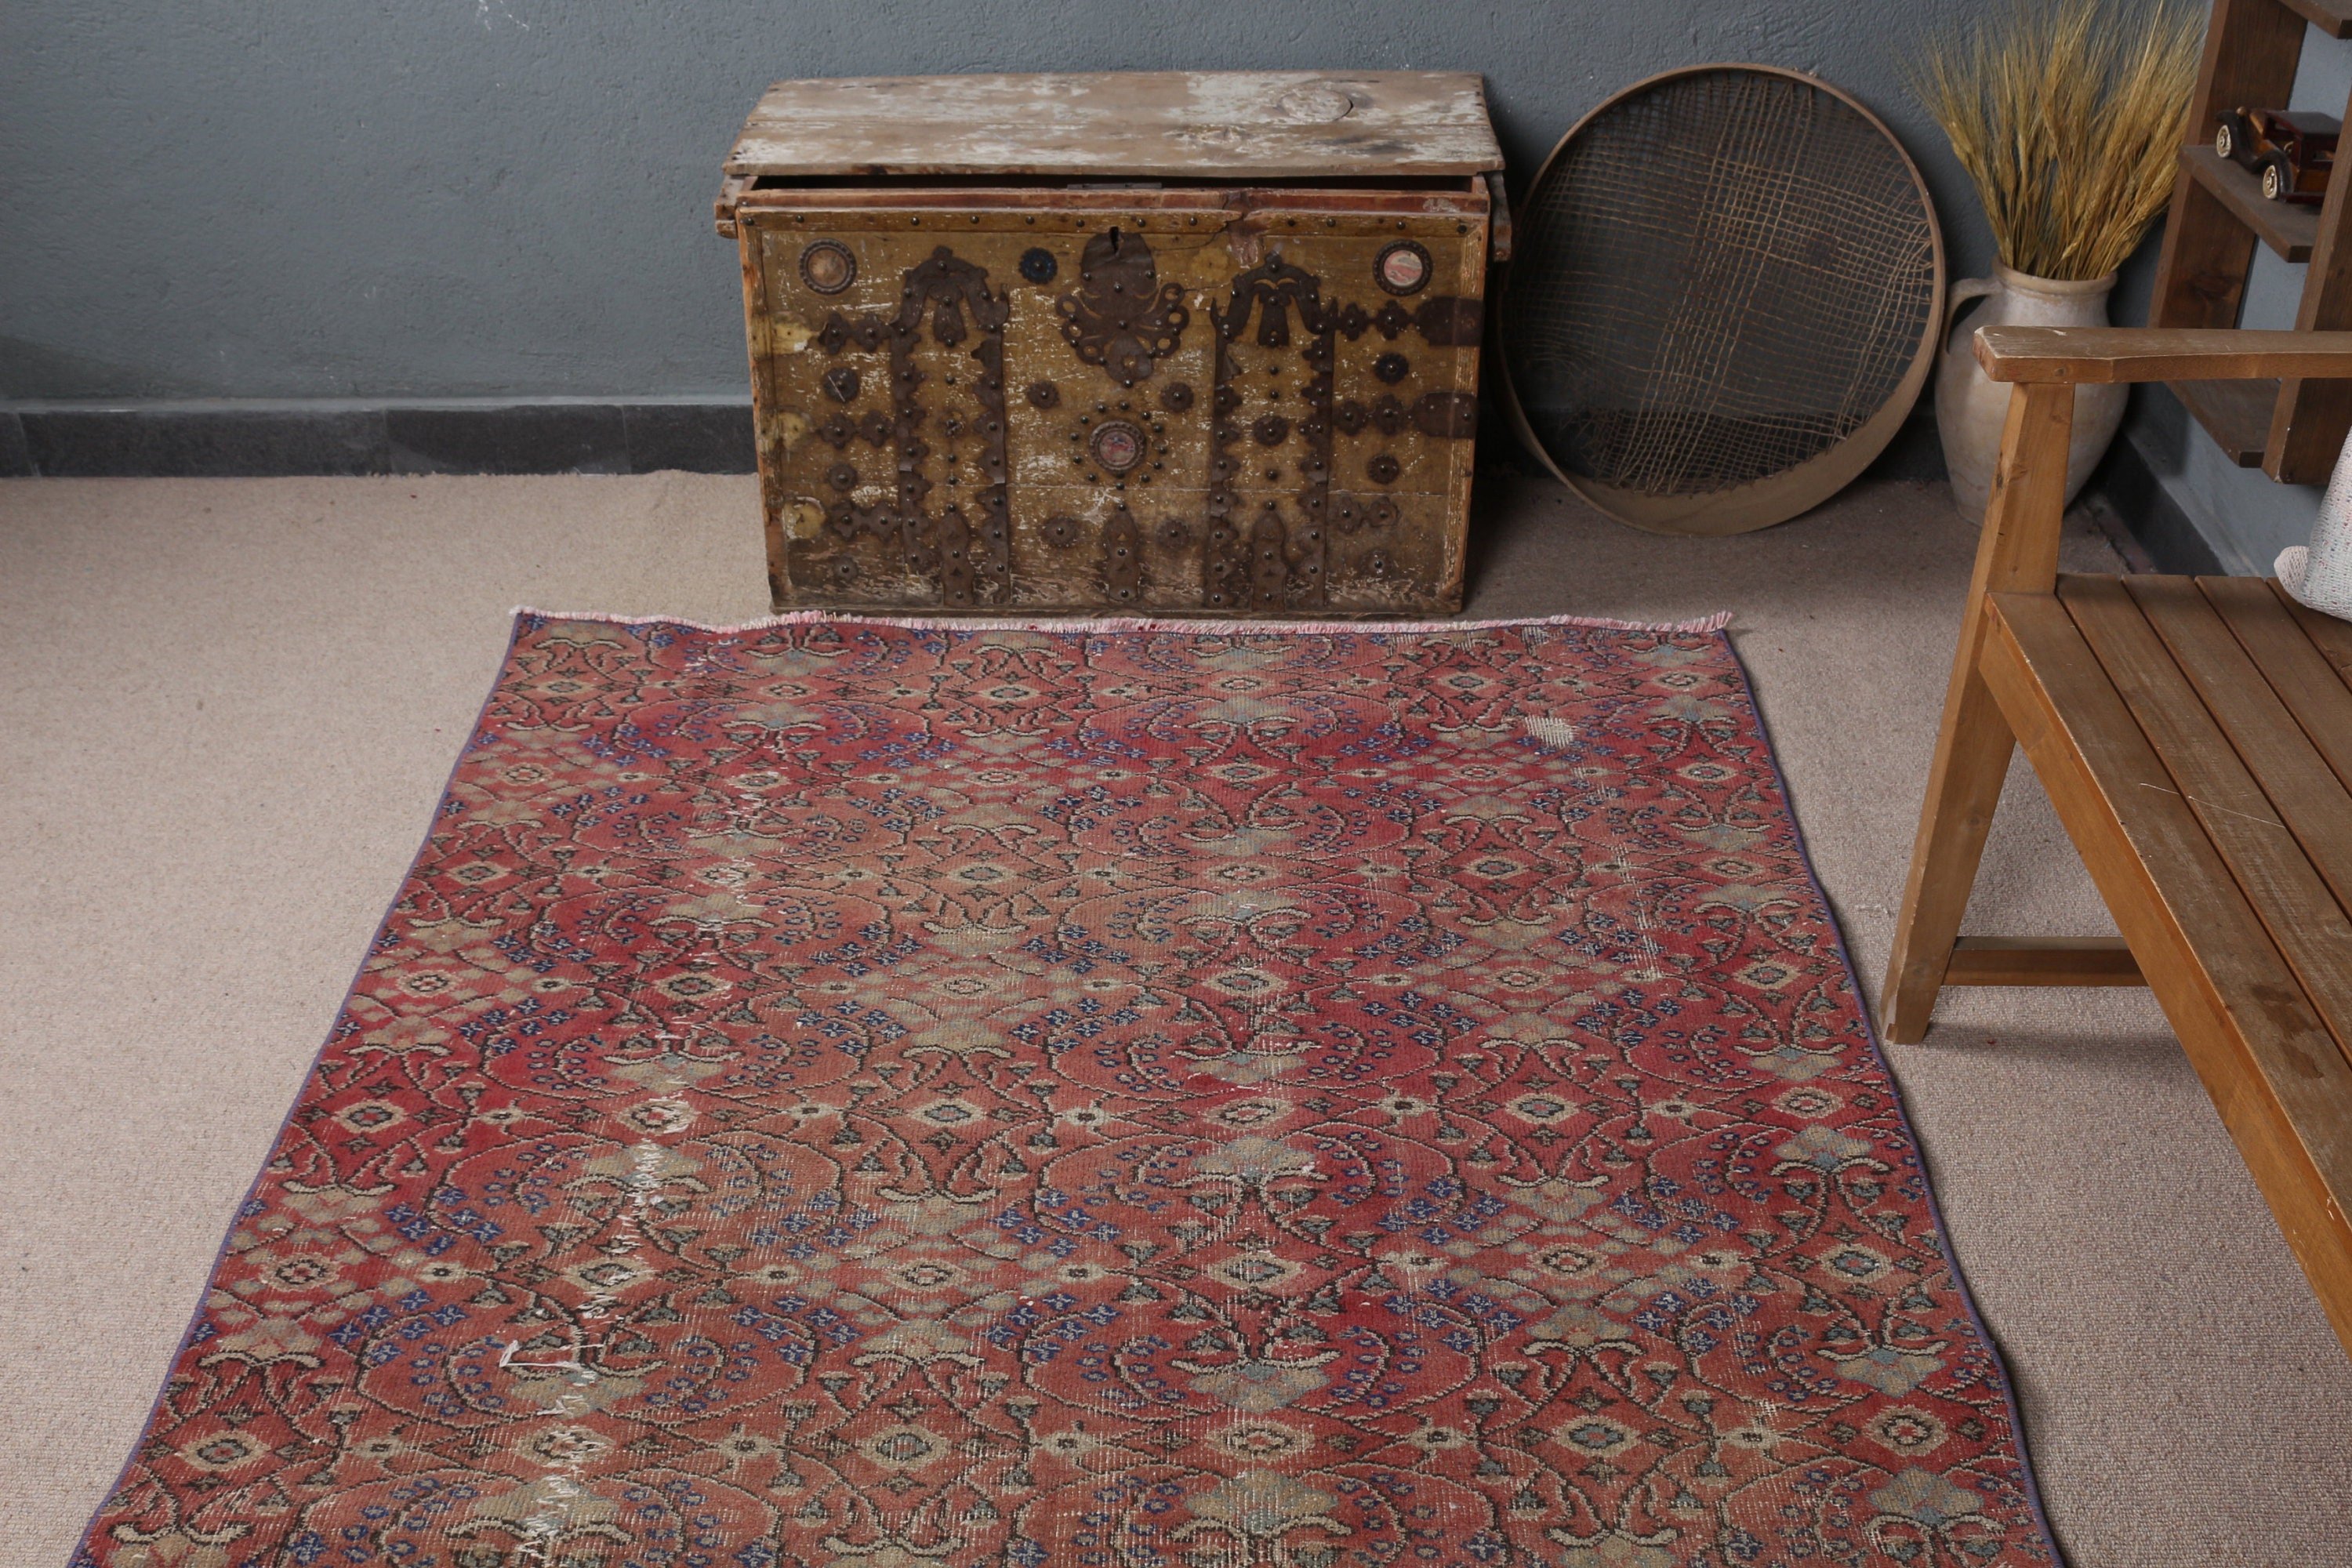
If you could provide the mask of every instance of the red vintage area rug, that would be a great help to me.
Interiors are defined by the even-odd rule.
[[[442,1568],[1651,1568],[2050,1563],[2002,1375],[1942,1246],[1921,1166],[1726,637],[1554,623],[1415,629],[951,628],[797,618],[735,631],[527,616],[431,836],[232,1236],[132,1463],[85,1539],[83,1564]]]

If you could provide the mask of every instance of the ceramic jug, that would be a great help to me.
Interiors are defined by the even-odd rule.
[[[2352,620],[2352,440],[2347,440],[2336,466],[2316,518],[2311,545],[2289,547],[2278,556],[2274,568],[2282,586],[2298,602],[2333,616]]]
[[[1996,325],[2101,327],[2107,325],[2106,304],[2116,276],[2075,282],[2038,278],[1996,264],[1994,278],[1960,279],[1949,287],[1946,336],[1937,378],[1936,416],[1955,504],[1973,521],[1985,511],[2013,387],[1989,380],[1975,361],[1972,337],[1977,328]],[[2077,387],[2066,479],[2066,496],[2070,502],[2110,445],[2125,412],[2128,388],[2123,384]],[[1955,328],[1952,322],[1965,305],[1979,299],[1985,301]]]

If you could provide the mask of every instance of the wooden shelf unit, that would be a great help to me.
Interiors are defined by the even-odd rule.
[[[2309,23],[2332,38],[2352,37],[2352,0],[2214,0],[2200,77],[2184,132],[2180,163],[2150,309],[2151,327],[2235,328],[2258,241],[2286,260],[2307,265],[2295,326],[2304,331],[2352,330],[2352,205],[2345,179],[2334,180],[2318,209],[2265,201],[2252,174],[2215,153],[2210,142],[2221,111],[2238,108],[2284,108],[2288,102]],[[2171,389],[2232,461],[2288,483],[2324,483],[2352,425],[2352,382],[2290,378],[2277,381],[2174,383]]]

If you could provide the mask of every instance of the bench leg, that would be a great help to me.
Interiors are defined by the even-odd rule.
[[[1949,962],[2014,747],[2014,735],[1978,671],[1970,669],[1948,706],[1920,820],[1881,1005],[1881,1033],[1895,1043],[1916,1043],[1924,1037]]]
[[[1892,1042],[1915,1043],[1924,1037],[1947,970],[2016,739],[1982,678],[1980,664],[1991,619],[1987,595],[1999,592],[2050,593],[2054,587],[2074,395],[2071,384],[2021,384],[2012,394],[1967,605],[1880,1011],[1882,1034]]]

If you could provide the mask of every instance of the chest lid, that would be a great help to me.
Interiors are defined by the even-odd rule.
[[[786,80],[772,86],[752,111],[723,167],[733,177],[1022,176],[1071,179],[1342,180],[1477,174],[1503,167],[1476,73],[1381,71],[1347,74],[1314,72],[1155,72],[991,75]]]

